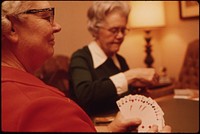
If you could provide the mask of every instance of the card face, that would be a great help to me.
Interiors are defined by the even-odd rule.
[[[118,106],[119,109],[124,117],[128,119],[128,118],[137,117],[141,119],[142,121],[141,125],[138,128],[138,132],[148,132],[148,131],[152,126],[153,125],[158,125],[158,131],[161,131],[162,129],[165,125],[164,117],[164,113],[161,108],[157,103],[156,101],[149,97],[144,97],[146,96],[135,94],[137,95],[128,95],[120,99],[116,102]]]

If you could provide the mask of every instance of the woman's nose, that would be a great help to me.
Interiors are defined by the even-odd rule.
[[[53,29],[54,33],[60,32],[61,30],[61,26],[56,22],[54,22],[53,25]]]

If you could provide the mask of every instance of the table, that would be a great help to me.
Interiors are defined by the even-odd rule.
[[[168,98],[167,99],[163,99],[157,100],[157,102],[160,106],[162,109],[164,113],[165,124],[170,125],[172,128],[172,132],[179,133],[197,133],[199,130],[199,101],[197,101],[186,99],[174,99],[168,96]]]
[[[170,95],[166,96],[155,99],[162,109],[164,113],[165,124],[168,125],[170,125],[172,128],[172,133],[195,133],[199,131],[199,101],[190,100],[186,99],[175,99],[174,100],[173,95]],[[104,131],[107,124],[102,124],[100,125],[95,125],[95,126],[98,130],[99,131]],[[109,117],[110,119],[110,116]]]
[[[164,96],[164,97],[168,95],[172,95],[174,93],[175,83],[171,82],[173,83],[165,83],[159,84],[153,87],[147,89],[147,91],[150,97],[154,99],[159,98]]]

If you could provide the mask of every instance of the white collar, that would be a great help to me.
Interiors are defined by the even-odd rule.
[[[95,69],[101,65],[106,61],[108,57],[107,56],[97,43],[96,41],[92,41],[88,46],[90,52],[92,56],[93,64]],[[120,68],[119,65],[119,63],[115,54],[112,58],[115,64]]]

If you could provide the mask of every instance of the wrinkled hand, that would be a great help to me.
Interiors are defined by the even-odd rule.
[[[171,133],[171,126],[167,125],[163,127],[163,129],[158,133]],[[153,125],[151,129],[148,130],[148,132],[155,133],[159,132],[158,131],[158,126],[157,125]]]
[[[134,69],[130,69],[124,72],[124,74],[127,80],[128,84],[133,86],[136,87],[150,87],[158,83],[159,81],[159,76],[155,71],[155,69],[151,68],[136,68]]]
[[[129,85],[136,87],[141,87],[139,88],[146,87],[151,87],[157,84],[158,84],[159,80],[159,75],[155,73],[152,79],[153,80],[149,80],[142,78],[135,78],[133,79],[131,84]]]
[[[118,112],[115,119],[108,125],[108,130],[111,132],[126,132],[130,131],[130,128],[132,128],[132,131],[137,131],[137,127],[141,124],[141,119],[137,118],[134,118],[126,119],[122,116],[121,112]]]

